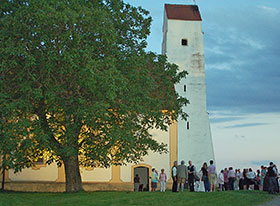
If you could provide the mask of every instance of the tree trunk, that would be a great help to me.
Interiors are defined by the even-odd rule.
[[[6,189],[4,188],[5,182],[5,169],[6,168],[2,167],[2,176],[3,174],[2,179],[2,184],[1,191],[4,191]]]
[[[66,183],[66,192],[76,192],[81,191],[83,190],[82,185],[81,177],[79,167],[78,157],[76,156],[71,156],[73,157],[69,157],[63,158],[64,165],[65,169]]]

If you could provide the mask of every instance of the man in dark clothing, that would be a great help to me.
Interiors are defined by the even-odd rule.
[[[177,192],[177,167],[178,165],[177,161],[174,161],[174,164],[171,171],[172,173],[172,177],[173,183],[172,188],[172,192]]]
[[[269,165],[267,173],[268,179],[268,185],[269,183],[268,190],[269,194],[275,194],[275,187],[277,183],[276,182],[276,173],[273,162],[270,162],[270,167]]]
[[[194,192],[194,178],[195,168],[193,164],[192,166],[192,161],[189,160],[188,173],[188,182],[189,184],[190,192]]]

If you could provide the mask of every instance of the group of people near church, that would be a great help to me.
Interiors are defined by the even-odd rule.
[[[243,172],[239,169],[235,169],[235,170],[231,167],[221,170],[217,177],[217,181],[220,191],[229,190],[261,190],[269,192],[271,194],[279,193],[279,187],[280,175],[276,166],[273,162],[269,162],[269,166],[263,166],[255,172],[251,168],[247,169],[243,169]]]
[[[209,192],[215,191],[216,187],[215,183],[216,181],[216,168],[214,165],[214,161],[210,160],[209,165],[208,167],[207,162],[204,162],[199,172],[197,172],[196,167],[193,165],[191,160],[189,160],[188,165],[187,167],[184,162],[186,161],[182,160],[180,165],[179,166],[177,161],[175,161],[173,166],[172,169],[172,180],[173,178],[172,192],[177,192],[181,191],[183,192],[186,185],[188,185],[190,192],[198,191]]]
[[[233,190],[261,190],[269,192],[271,194],[279,193],[280,174],[277,169],[276,165],[271,162],[268,167],[263,166],[255,172],[251,168],[247,169],[243,169],[243,172],[239,169],[233,169],[233,167],[226,168],[217,173],[214,165],[214,161],[210,159],[209,165],[205,161],[199,171],[197,171],[196,167],[192,164],[192,160],[188,161],[188,165],[186,165],[184,160],[182,160],[179,166],[176,160],[171,170],[171,176],[173,181],[172,188],[172,192],[183,192],[185,188],[189,188],[189,192],[215,192],[217,186],[218,191]],[[167,179],[167,176],[163,168],[159,174],[153,167],[151,177],[151,190],[152,192],[156,191],[158,181],[160,184],[160,191],[165,193],[165,187]],[[134,182],[138,180],[139,183],[138,175],[136,175],[136,180],[134,177]]]

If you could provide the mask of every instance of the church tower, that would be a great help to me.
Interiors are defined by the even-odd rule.
[[[178,122],[178,142],[178,161],[185,160],[185,161],[192,160],[198,170],[202,166],[203,162],[209,163],[209,160],[214,159],[214,154],[209,119],[206,107],[206,92],[205,69],[205,63],[203,43],[203,34],[201,26],[202,21],[198,7],[195,5],[176,5],[167,4],[165,5],[163,33],[162,53],[167,55],[169,62],[177,64],[180,72],[185,70],[189,73],[186,78],[182,79],[180,83],[175,86],[176,91],[182,96],[187,98],[191,103],[187,105],[183,109],[189,116],[187,121],[183,120],[179,117]]]

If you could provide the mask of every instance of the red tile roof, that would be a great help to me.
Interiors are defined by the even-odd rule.
[[[198,7],[199,6],[193,5],[181,5],[169,4],[165,4],[165,9],[167,16],[168,19],[184,20],[193,21],[200,21],[202,20],[200,14]]]

